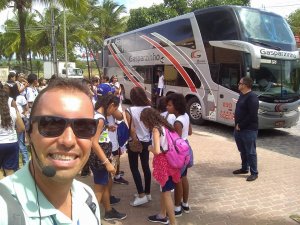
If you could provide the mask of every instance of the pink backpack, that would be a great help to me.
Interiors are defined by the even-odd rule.
[[[189,164],[190,160],[190,150],[189,152],[190,147],[187,142],[183,139],[174,131],[170,131],[166,128],[165,127],[166,136],[168,144],[168,150],[166,153],[166,157],[168,161],[169,164],[172,168],[181,169]]]

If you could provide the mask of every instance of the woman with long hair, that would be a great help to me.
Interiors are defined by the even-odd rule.
[[[152,133],[152,144],[147,149],[154,154],[153,163],[153,176],[160,185],[161,194],[160,197],[160,213],[152,216],[149,216],[148,219],[151,222],[159,222],[159,223],[175,225],[176,223],[175,215],[174,210],[174,205],[172,199],[171,192],[175,187],[175,183],[180,182],[180,169],[175,169],[170,166],[167,159],[165,154],[168,150],[168,143],[166,129],[170,131],[174,131],[174,129],[163,116],[160,115],[159,112],[152,108],[145,108],[141,113],[140,117],[141,121]]]
[[[142,111],[146,108],[150,108],[151,103],[146,94],[143,88],[139,87],[134,87],[130,93],[130,99],[133,106],[126,109],[126,118],[128,122],[130,129],[130,135],[133,142],[141,142],[142,146],[142,151],[136,151],[136,149],[131,149],[129,144],[128,147],[128,157],[130,168],[138,193],[133,196],[135,196],[134,200],[129,203],[133,206],[138,206],[146,203],[151,200],[150,190],[151,184],[151,173],[149,165],[149,155],[148,146],[151,145],[151,136],[149,131],[140,120],[140,115]],[[144,176],[145,187],[143,185],[142,180],[140,172],[138,168],[138,158],[140,158],[141,163]]]
[[[6,91],[0,88],[0,169],[3,169],[5,176],[10,175],[19,168],[19,147],[18,143],[17,132],[22,132],[25,130],[25,126],[17,109],[10,106],[8,99],[9,99],[8,95]]]

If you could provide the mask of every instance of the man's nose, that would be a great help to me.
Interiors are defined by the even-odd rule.
[[[63,145],[68,148],[70,148],[74,146],[76,142],[76,137],[71,126],[69,125],[68,125],[62,134],[59,138],[59,144]]]

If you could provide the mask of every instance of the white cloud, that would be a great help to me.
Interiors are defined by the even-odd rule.
[[[286,1],[278,0],[271,0],[273,1],[267,0],[251,0],[251,7],[260,8],[264,8],[266,11],[270,11],[278,14],[284,17],[286,17],[291,13],[300,8],[300,4],[299,0],[284,0]]]

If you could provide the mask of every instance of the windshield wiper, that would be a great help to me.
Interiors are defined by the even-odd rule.
[[[251,40],[251,42],[261,45],[267,47],[280,51],[281,49],[281,48],[277,46],[271,45],[267,43],[255,40]]]

